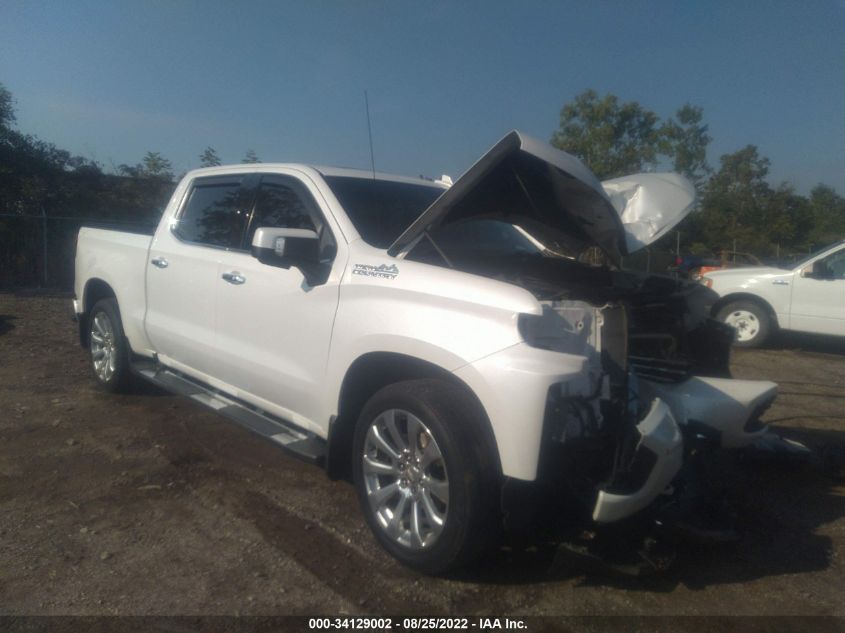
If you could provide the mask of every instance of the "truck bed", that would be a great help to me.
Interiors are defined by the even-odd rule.
[[[143,322],[146,309],[145,284],[148,251],[152,240],[152,236],[122,231],[83,227],[78,233],[75,278],[80,287],[75,287],[75,292],[78,299],[85,302],[83,283],[92,278],[100,278],[114,290],[120,307],[125,334],[132,340],[138,340],[135,335],[143,332]],[[91,307],[84,304],[86,311]],[[91,271],[99,271],[94,275]]]

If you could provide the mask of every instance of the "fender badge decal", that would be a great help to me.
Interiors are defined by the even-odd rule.
[[[352,272],[353,275],[360,275],[393,280],[399,273],[399,268],[395,265],[390,265],[382,264],[377,266],[362,264],[354,264]]]

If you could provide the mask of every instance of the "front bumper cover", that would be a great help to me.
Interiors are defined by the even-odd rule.
[[[647,507],[667,488],[682,466],[684,453],[682,435],[669,407],[665,402],[657,398],[653,401],[650,411],[636,427],[641,437],[636,452],[649,451],[654,455],[654,464],[643,485],[631,493],[623,494],[600,489],[591,517],[598,523],[608,523],[621,520]]]
[[[682,426],[702,425],[710,429],[718,438],[719,445],[723,448],[740,448],[752,444],[766,432],[767,428],[758,418],[771,405],[777,394],[777,384],[767,381],[732,379],[695,376],[681,383],[672,384],[640,380],[640,388],[643,395],[659,398],[668,404],[677,422]]]

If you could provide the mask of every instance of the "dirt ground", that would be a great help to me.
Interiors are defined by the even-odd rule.
[[[0,293],[0,614],[328,614],[699,615],[845,615],[845,485],[838,457],[845,446],[845,345],[837,341],[788,339],[762,351],[734,351],[733,369],[736,376],[779,381],[782,392],[765,417],[780,434],[803,441],[816,452],[809,464],[736,463],[732,496],[743,538],[738,545],[681,550],[677,566],[665,574],[641,580],[589,577],[554,564],[546,548],[495,552],[477,568],[450,579],[422,577],[402,567],[379,549],[362,519],[350,484],[329,481],[321,470],[286,455],[276,447],[187,400],[150,390],[130,396],[112,396],[96,389],[84,351],[79,347],[67,297]]]

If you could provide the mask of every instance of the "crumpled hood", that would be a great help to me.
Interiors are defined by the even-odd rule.
[[[597,245],[616,263],[622,255],[632,253],[660,238],[691,211],[696,191],[687,180],[678,174],[660,173],[637,174],[602,182],[575,157],[517,131],[512,131],[485,154],[405,230],[387,250],[394,256],[411,245],[423,234],[444,224],[471,219],[492,218],[510,222],[529,231],[538,226],[551,231],[560,241],[580,250]]]
[[[681,221],[692,210],[695,199],[695,189],[687,179],[676,173],[641,173],[601,182],[602,186],[620,217],[625,235],[625,248],[628,254],[632,253],[652,243],[664,235]]]

